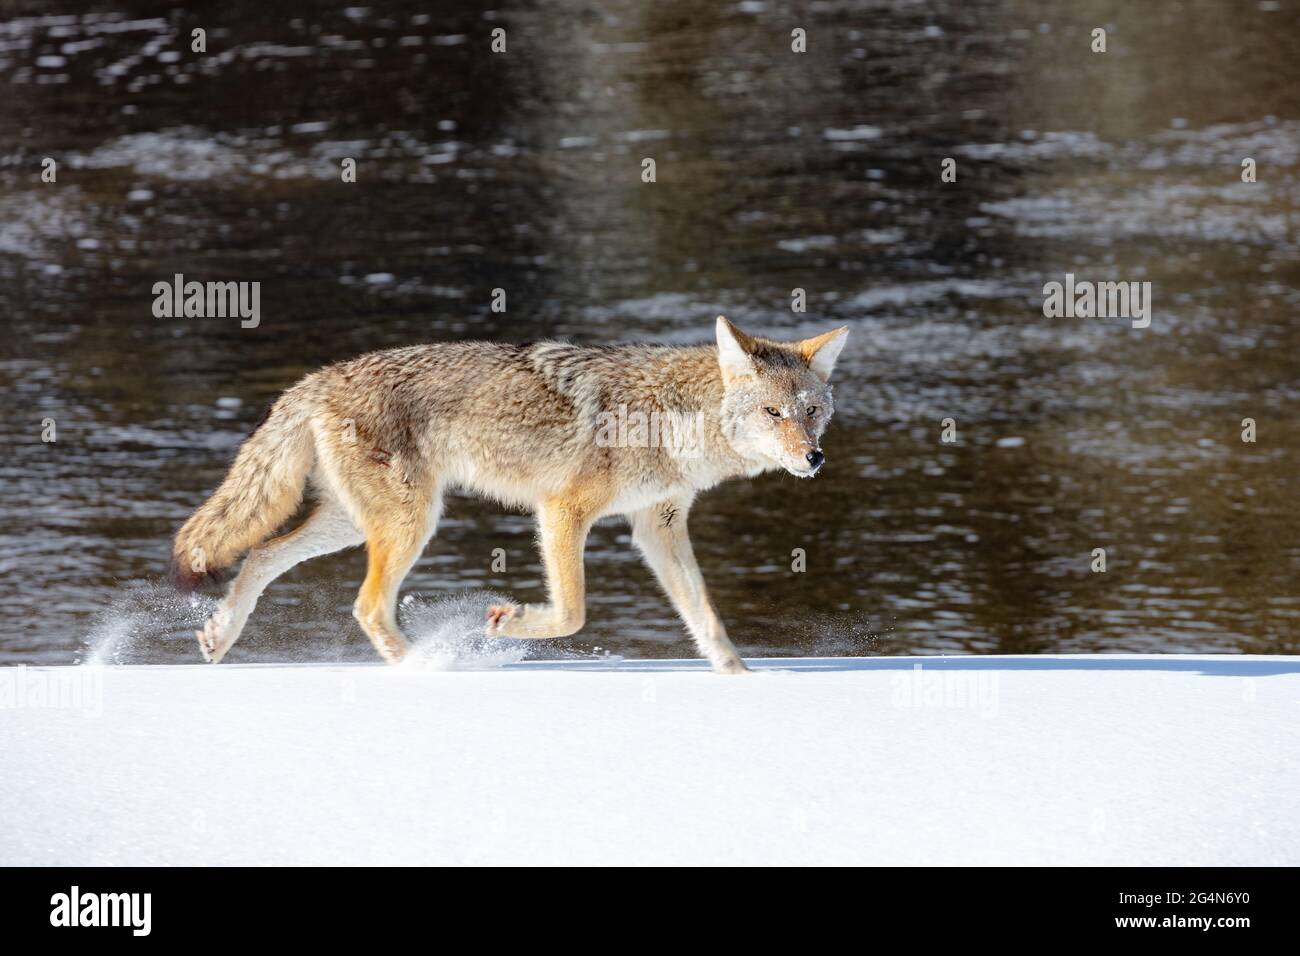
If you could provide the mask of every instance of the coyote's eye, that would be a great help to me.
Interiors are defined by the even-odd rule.
[[[778,409],[769,406],[764,409],[769,415],[777,418],[781,417],[781,413]]]

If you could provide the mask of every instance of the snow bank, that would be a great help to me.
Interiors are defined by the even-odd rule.
[[[1300,705],[1300,660],[1270,657],[1018,657],[765,660],[753,677],[716,677],[694,661],[528,662],[469,672],[358,664],[7,668],[0,670],[0,864],[744,864],[1300,864]]]

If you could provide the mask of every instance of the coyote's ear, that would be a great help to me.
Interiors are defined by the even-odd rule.
[[[716,336],[719,354],[719,362],[724,380],[736,377],[755,375],[756,369],[751,354],[754,344],[752,339],[733,325],[725,316],[718,316],[716,324]]]
[[[843,327],[813,338],[800,341],[797,345],[800,354],[813,372],[825,382],[829,381],[836,361],[847,339],[848,327]]]

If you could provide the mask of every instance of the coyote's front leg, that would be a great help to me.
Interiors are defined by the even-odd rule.
[[[583,550],[594,510],[570,499],[555,499],[543,503],[538,510],[539,543],[547,580],[549,601],[541,605],[499,605],[488,608],[485,634],[524,639],[543,639],[569,636],[580,630],[585,622],[585,581],[583,563]]]
[[[629,515],[634,540],[686,625],[697,646],[717,673],[743,673],[749,670],[728,638],[725,628],[710,600],[690,542],[687,527],[687,516],[691,503],[689,497],[667,501]]]

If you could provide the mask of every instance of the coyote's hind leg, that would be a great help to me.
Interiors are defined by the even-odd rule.
[[[252,549],[245,559],[239,573],[216,610],[196,635],[202,655],[210,663],[218,663],[238,639],[246,621],[266,587],[279,576],[302,561],[360,544],[364,538],[340,505],[332,499],[325,497],[309,518],[297,528]]]
[[[369,561],[367,574],[354,606],[354,616],[381,656],[389,663],[398,663],[405,655],[409,647],[396,622],[396,600],[401,583],[417,560],[435,529],[441,509],[441,495],[435,493],[433,503],[422,516],[422,520],[393,521],[377,519],[367,523],[366,536]]]
[[[387,663],[397,663],[405,656],[409,645],[397,625],[395,610],[397,593],[401,583],[420,555],[426,540],[424,536],[399,535],[384,537],[374,535],[367,538],[369,563],[366,577],[354,606],[354,616],[381,656]]]

